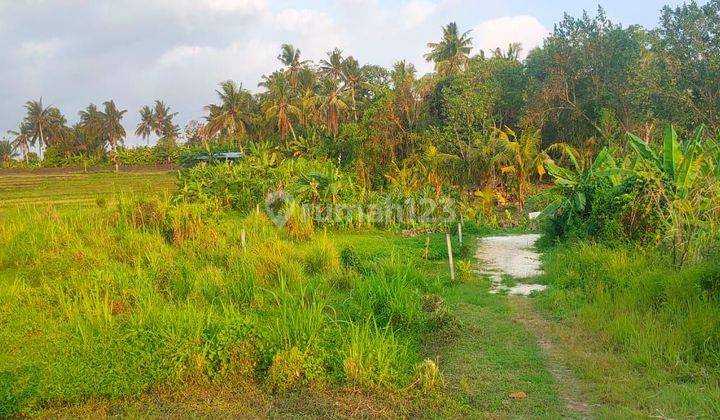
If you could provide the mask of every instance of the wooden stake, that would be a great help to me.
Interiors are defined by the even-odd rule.
[[[426,238],[425,244],[425,248],[423,254],[423,259],[428,259],[429,253],[429,249],[430,239],[429,234]]]
[[[246,233],[245,229],[242,229],[241,232],[241,242],[242,248],[245,253],[246,250]]]
[[[256,204],[256,215],[259,215],[260,213],[260,209],[259,204]]]
[[[457,227],[459,242],[461,246],[463,245],[463,241],[462,224],[460,223],[458,223]]]
[[[452,249],[451,238],[450,233],[446,233],[446,241],[448,252],[448,256],[450,271],[451,280],[454,281],[455,279],[455,270],[454,266]]]

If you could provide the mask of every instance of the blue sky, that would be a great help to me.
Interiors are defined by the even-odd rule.
[[[426,43],[439,39],[441,26],[455,20],[462,29],[471,29],[476,48],[490,49],[516,41],[522,42],[526,50],[541,44],[543,38],[562,17],[564,12],[578,17],[584,9],[594,13],[599,3],[582,1],[558,1],[546,2],[519,0],[493,1],[429,0],[326,0],[300,1],[278,0],[0,0],[0,47],[5,59],[0,66],[0,137],[6,130],[16,128],[23,115],[23,102],[42,96],[45,103],[58,106],[73,124],[77,119],[77,112],[91,102],[100,103],[111,98],[128,111],[124,124],[130,135],[136,126],[138,109],[156,99],[163,99],[179,114],[178,123],[202,118],[202,107],[214,100],[214,89],[221,80],[234,79],[255,91],[261,75],[279,67],[276,57],[281,43],[290,42],[302,50],[304,58],[318,60],[336,45],[362,62],[388,66],[398,59],[410,60],[422,71],[429,71],[432,67],[422,59]],[[655,27],[662,5],[683,3],[675,1],[629,1],[610,0],[601,2],[608,16],[615,22]],[[128,144],[137,144],[139,140],[129,135]]]

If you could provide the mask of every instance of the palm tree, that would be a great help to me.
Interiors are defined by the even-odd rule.
[[[178,136],[179,132],[179,127],[173,123],[172,119],[179,113],[175,112],[170,112],[170,107],[160,100],[156,100],[153,113],[153,131],[158,137],[165,138],[174,138]]]
[[[42,155],[42,150],[45,145],[46,147],[46,134],[51,123],[50,119],[50,115],[52,107],[44,107],[42,103],[42,97],[37,101],[30,101],[26,102],[25,107],[27,114],[24,120],[24,125],[26,126],[30,141],[33,146],[37,143],[39,151],[39,155]]]
[[[29,163],[30,140],[25,126],[21,126],[19,131],[10,130],[7,132],[15,138],[12,141],[12,145],[14,149],[21,149],[23,156],[23,160],[27,163]]]
[[[290,89],[290,85],[284,73],[277,72],[268,77],[264,77],[264,81],[259,85],[268,89],[264,106],[265,118],[269,121],[275,121],[282,140],[286,142],[288,131],[292,134],[293,140],[298,141],[293,127],[291,117],[300,118],[301,114],[300,108],[293,104]]]
[[[110,145],[112,153],[112,159],[115,165],[115,172],[119,171],[119,166],[117,158],[117,148],[119,144],[123,143],[126,135],[126,132],[121,123],[122,118],[127,111],[125,110],[118,110],[113,100],[111,100],[104,103],[103,123],[102,132]]]
[[[425,55],[427,62],[432,61],[436,63],[436,72],[451,75],[457,73],[467,61],[470,52],[472,48],[472,38],[469,36],[470,30],[460,34],[456,22],[451,22],[443,28],[443,39],[438,43],[428,43],[427,46],[432,50]]]
[[[89,150],[91,147],[97,150],[103,150],[107,139],[104,138],[103,126],[105,118],[103,112],[98,109],[96,105],[91,103],[86,108],[86,109],[79,112],[79,126],[84,132],[87,143],[85,147]]]
[[[2,139],[4,140],[0,140],[0,163],[5,163],[11,160],[17,155],[16,150],[12,142],[6,139]]]
[[[526,129],[519,136],[511,129],[507,127],[503,130],[497,130],[497,136],[504,150],[497,155],[500,161],[504,163],[501,167],[501,172],[505,174],[513,174],[514,177],[519,208],[523,208],[526,194],[531,186],[531,178],[535,176],[542,177],[546,172],[546,166],[551,160],[547,152],[540,147],[542,139],[540,130]],[[557,143],[558,147],[568,147],[563,143]]]
[[[300,61],[301,51],[290,44],[282,44],[281,48],[281,52],[277,58],[281,61],[281,63],[287,67],[285,71],[288,76],[290,84],[294,89],[297,88],[299,73],[302,67],[310,61],[306,60]]]
[[[252,95],[246,89],[232,81],[228,80],[220,84],[221,89],[216,91],[221,101],[220,105],[210,104],[205,107],[209,114],[207,118],[208,122],[207,126],[210,133],[216,135],[222,133],[233,136],[237,134],[240,151],[243,151],[241,138],[247,133],[250,122],[250,114],[252,110],[253,100]]]
[[[344,109],[347,109],[347,105],[344,101],[341,95],[341,91],[336,80],[334,79],[327,79],[326,84],[326,94],[323,99],[321,107],[325,113],[326,121],[326,126],[329,132],[336,136],[338,132],[341,113]]]
[[[366,85],[363,79],[364,74],[358,62],[354,57],[351,56],[343,61],[342,70],[342,77],[345,85],[345,89],[347,90],[352,102],[352,110],[355,122],[358,122],[357,106],[356,99],[358,87],[364,86]]]
[[[135,135],[141,137],[146,140],[148,148],[149,146],[149,138],[153,131],[155,116],[153,110],[149,106],[145,105],[139,112],[140,116],[140,122],[136,128]]]
[[[325,77],[332,78],[338,81],[342,80],[343,68],[343,64],[342,51],[336,47],[333,51],[327,52],[328,60],[320,60],[320,69],[322,73]]]

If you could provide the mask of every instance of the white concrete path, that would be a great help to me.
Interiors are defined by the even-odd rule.
[[[540,255],[532,248],[541,235],[535,234],[499,236],[480,238],[476,254],[478,262],[478,272],[483,275],[487,275],[492,280],[492,287],[490,293],[497,293],[504,291],[512,295],[522,295],[527,296],[533,292],[545,290],[546,286],[538,284],[517,282],[512,287],[502,284],[503,276],[510,276],[518,280],[534,277],[542,274],[541,265],[539,259]]]

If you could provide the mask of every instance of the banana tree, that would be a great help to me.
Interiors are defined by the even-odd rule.
[[[641,171],[643,166],[655,171],[670,194],[667,198],[671,201],[675,198],[685,198],[702,172],[703,160],[704,156],[701,142],[704,126],[699,127],[690,139],[679,142],[677,134],[672,126],[668,126],[664,131],[662,156],[658,155],[645,141],[631,133],[627,135],[631,146],[638,154],[640,161],[635,162],[635,168]]]
[[[592,164],[589,168],[583,169],[573,154],[568,154],[568,158],[572,165],[573,170],[561,167],[552,162],[546,162],[547,172],[554,180],[556,186],[547,192],[534,197],[532,201],[550,201],[538,218],[544,219],[561,214],[570,219],[580,216],[588,210],[588,195],[589,186],[596,180],[600,178],[607,178],[613,187],[619,186],[623,180],[623,175],[627,175],[627,171],[618,167],[617,163],[607,149],[602,149]]]
[[[661,220],[666,221],[666,233],[671,244],[673,263],[678,266],[683,265],[692,250],[695,241],[713,218],[714,210],[704,185],[712,185],[713,181],[709,183],[696,182],[704,176],[708,176],[717,180],[717,174],[711,173],[716,170],[711,163],[713,156],[713,147],[711,143],[702,144],[703,126],[699,127],[691,138],[683,141],[678,140],[677,134],[672,126],[668,126],[663,134],[662,155],[657,154],[647,143],[635,135],[627,133],[630,144],[637,154],[637,158],[633,164],[633,171],[641,178],[655,184],[655,189],[659,198],[656,208]]]

